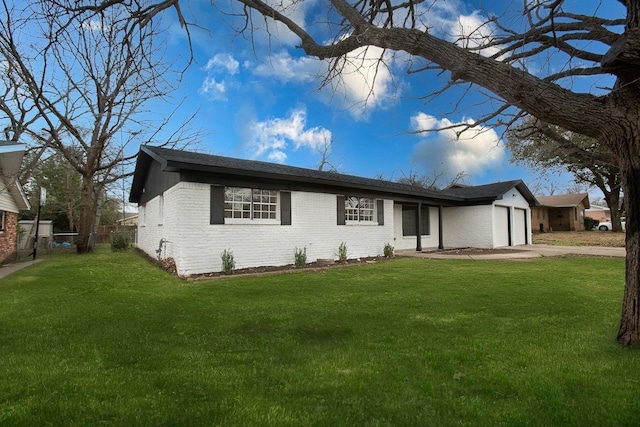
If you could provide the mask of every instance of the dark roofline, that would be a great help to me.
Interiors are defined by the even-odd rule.
[[[384,195],[390,198],[454,206],[473,204],[491,203],[499,197],[485,194],[479,197],[468,197],[441,191],[428,190],[414,187],[410,185],[381,180],[265,162],[211,155],[144,145],[140,149],[130,195],[130,202],[140,203],[147,173],[152,160],[158,161],[163,171],[184,174],[196,172],[221,176],[250,178],[274,182],[294,183],[298,186],[305,185],[352,191],[362,191]],[[530,194],[526,186],[522,184],[525,192]]]

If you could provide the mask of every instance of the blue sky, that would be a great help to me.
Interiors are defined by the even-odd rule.
[[[549,183],[527,170],[509,163],[510,155],[503,145],[501,129],[476,128],[457,141],[451,131],[414,134],[417,129],[434,129],[443,125],[472,121],[488,110],[482,95],[473,92],[458,106],[460,90],[454,90],[434,99],[421,99],[448,81],[448,74],[425,73],[407,74],[407,56],[400,54],[384,58],[390,67],[373,69],[371,59],[380,53],[376,48],[357,53],[353,60],[358,66],[348,66],[340,80],[321,88],[321,75],[327,63],[303,55],[294,45],[299,41],[285,29],[271,26],[272,38],[263,30],[255,31],[253,40],[237,34],[208,1],[193,1],[183,6],[186,17],[200,27],[190,28],[195,62],[187,69],[178,91],[173,96],[175,102],[186,99],[178,116],[200,111],[192,126],[206,133],[200,144],[192,149],[213,154],[268,161],[316,169],[326,143],[332,142],[329,160],[342,173],[371,177],[380,176],[395,180],[412,171],[430,176],[444,172],[446,176],[440,185],[461,171],[467,175],[466,184],[478,184],[522,178],[529,186],[545,188]],[[522,1],[439,1],[435,2],[430,17],[430,24],[443,34],[456,34],[479,25],[488,6],[501,13],[511,7],[521,7]],[[166,59],[188,57],[186,34],[173,22],[168,38]],[[614,1],[575,1],[575,12],[588,13],[605,6],[620,17],[622,8]],[[306,1],[293,12],[309,25],[322,12],[319,1]],[[555,180],[555,190],[571,184],[571,175],[546,177]],[[172,105],[156,105],[157,114],[167,114]],[[557,69],[567,64],[544,64]],[[174,13],[170,12],[164,19],[173,19]]]

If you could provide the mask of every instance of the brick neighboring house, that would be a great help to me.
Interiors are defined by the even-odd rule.
[[[8,142],[0,142],[0,263],[16,261],[17,247],[18,212],[21,210],[27,210],[31,207],[18,181],[18,174],[26,146],[27,145]]]
[[[221,253],[228,248],[233,252],[237,268],[285,265],[294,263],[294,249],[306,248],[308,262],[335,257],[340,245],[346,243],[348,258],[382,255],[386,243],[398,250],[433,250],[460,247],[490,248],[531,244],[531,206],[538,204],[524,183],[519,180],[433,191],[393,182],[282,165],[146,146],[142,146],[138,157],[129,200],[139,205],[138,247],[153,257],[174,259],[179,275],[185,276],[222,270]]]
[[[600,222],[604,222],[611,221],[611,215],[609,207],[605,207],[594,205],[593,204],[590,208],[585,210],[585,216],[599,221]]]
[[[536,196],[540,206],[532,207],[532,219],[533,229],[537,231],[580,231],[585,230],[584,217],[585,219],[585,212],[590,206],[589,198],[587,193],[578,193],[576,194],[570,194],[546,196]]]

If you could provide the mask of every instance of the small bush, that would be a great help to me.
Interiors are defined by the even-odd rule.
[[[592,230],[598,226],[599,225],[599,221],[595,219],[588,217],[586,217],[584,218],[585,230]]]
[[[235,268],[235,262],[234,258],[233,253],[231,250],[225,249],[221,254],[222,266],[224,274],[228,275],[232,274]]]
[[[111,250],[115,252],[116,251],[123,251],[127,250],[130,246],[131,242],[130,241],[130,233],[123,231],[116,231],[111,233]]]
[[[306,247],[300,249],[296,247],[294,251],[294,259],[296,268],[300,268],[305,266],[307,262],[307,260]]]
[[[386,243],[383,250],[384,257],[393,257],[394,255],[394,247],[392,246],[388,243]]]
[[[342,242],[339,246],[338,251],[338,261],[344,263],[347,261],[347,256],[348,258],[347,251],[347,247],[346,242]]]

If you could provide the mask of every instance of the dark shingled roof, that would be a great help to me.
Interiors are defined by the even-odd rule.
[[[448,195],[453,195],[473,200],[474,199],[499,199],[506,193],[515,187],[532,206],[539,205],[536,199],[522,180],[514,180],[512,181],[508,181],[476,186],[457,186],[445,189],[441,192]]]
[[[475,202],[488,204],[515,186],[520,185],[519,190],[528,195],[529,191],[521,181],[511,181],[511,187],[503,191],[503,183],[493,184],[487,186],[467,187],[462,191],[453,190],[437,191],[418,188],[405,184],[388,181],[310,169],[259,161],[249,160],[143,145],[139,154],[131,190],[130,200],[135,203],[140,200],[151,159],[160,163],[163,171],[174,172],[195,171],[256,178],[319,185],[356,190],[363,190],[384,194],[436,201],[446,205],[461,205]],[[487,187],[474,194],[473,189]]]

